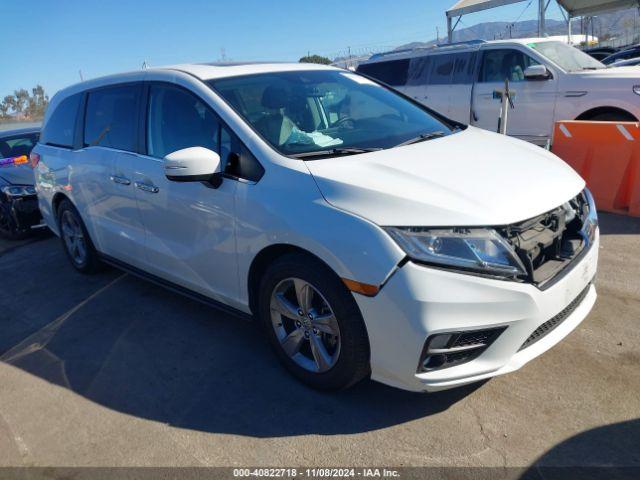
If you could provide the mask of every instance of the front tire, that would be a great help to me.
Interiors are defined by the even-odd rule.
[[[260,282],[258,317],[268,339],[277,356],[286,369],[302,382],[316,389],[335,390],[347,388],[367,377],[370,371],[368,338],[363,320],[354,298],[339,278],[323,263],[307,255],[294,253],[279,258],[267,269]]]
[[[57,211],[58,226],[63,247],[66,254],[74,268],[81,273],[88,274],[94,273],[100,270],[102,266],[97,253],[92,243],[85,226],[78,212],[71,202],[65,199],[60,204]]]

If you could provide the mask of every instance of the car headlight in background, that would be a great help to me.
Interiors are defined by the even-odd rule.
[[[511,246],[495,230],[486,228],[478,228],[432,229],[416,227],[384,227],[385,231],[392,237],[411,259],[432,265],[475,272],[492,276],[512,278],[527,274],[524,266]]]
[[[22,197],[27,196],[36,195],[36,189],[32,186],[5,186],[0,189],[3,193],[9,197]]]

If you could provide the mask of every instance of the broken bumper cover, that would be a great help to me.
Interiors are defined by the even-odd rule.
[[[591,283],[596,273],[599,243],[598,232],[585,255],[569,267],[559,280],[543,290],[531,284],[491,279],[432,268],[408,262],[395,273],[376,297],[355,296],[366,323],[370,339],[372,378],[386,384],[413,391],[436,391],[455,387],[514,371],[555,345],[572,331],[587,315],[595,302],[597,292]],[[422,371],[419,364],[427,338],[432,335],[495,328],[505,328],[500,334],[480,355],[464,363],[429,371]],[[535,341],[523,346],[536,330],[564,311],[568,311],[569,306],[571,311],[550,331]]]

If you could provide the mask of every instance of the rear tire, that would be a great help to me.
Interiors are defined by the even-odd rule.
[[[84,274],[91,274],[101,270],[103,266],[95,249],[84,224],[77,210],[69,200],[65,199],[60,204],[57,211],[58,226],[64,251],[75,269]]]
[[[278,358],[287,370],[302,382],[314,388],[324,390],[337,390],[350,387],[370,374],[368,335],[359,309],[351,293],[333,271],[320,261],[308,255],[294,253],[283,256],[270,265],[261,279],[258,298],[258,318],[267,338]]]

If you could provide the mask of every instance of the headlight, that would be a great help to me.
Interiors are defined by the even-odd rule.
[[[5,186],[1,188],[1,189],[4,194],[10,197],[20,197],[34,195],[36,194],[36,189],[32,186]]]
[[[633,88],[633,92],[638,95],[640,95],[640,85],[635,85]]]
[[[438,266],[477,272],[493,276],[506,277],[516,277],[520,275],[526,275],[526,269],[511,246],[495,230],[485,228],[433,229],[410,227],[385,227],[385,229],[411,259]]]

